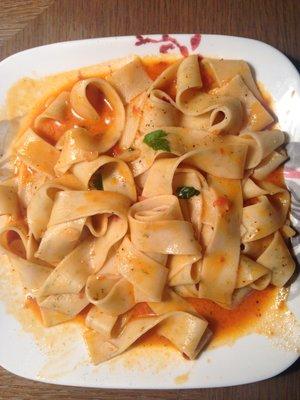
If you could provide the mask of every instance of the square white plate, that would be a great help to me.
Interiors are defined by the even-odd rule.
[[[226,386],[248,383],[272,377],[288,368],[299,356],[295,353],[274,347],[267,338],[254,334],[241,338],[232,345],[205,351],[197,361],[185,361],[179,353],[163,348],[156,349],[137,347],[114,360],[95,367],[89,363],[86,349],[81,338],[79,325],[68,324],[67,334],[62,326],[50,328],[51,334],[63,345],[57,348],[54,340],[52,345],[53,351],[46,355],[35,342],[31,334],[25,332],[13,316],[6,312],[4,304],[0,302],[0,364],[9,371],[26,378],[67,385],[106,388],[137,388],[141,389],[196,388]],[[216,35],[202,35],[200,45],[194,52],[207,56],[222,58],[243,59],[250,63],[254,70],[258,81],[262,83],[275,101],[275,111],[282,129],[288,132],[293,142],[300,141],[300,114],[299,110],[300,80],[297,71],[288,59],[276,49],[262,42],[244,38]],[[43,76],[133,54],[143,55],[158,54],[161,43],[150,43],[140,46],[135,46],[136,38],[132,36],[104,38],[58,43],[26,50],[9,57],[0,63],[0,105],[4,104],[6,92],[13,83],[25,76]],[[288,306],[300,318],[300,282],[299,278],[293,285]],[[190,40],[193,35],[172,35],[192,53]],[[151,38],[160,39],[160,35],[150,35]],[[171,51],[178,52],[178,47]]]

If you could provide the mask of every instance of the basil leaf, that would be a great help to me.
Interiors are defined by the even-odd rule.
[[[196,196],[200,194],[200,191],[191,186],[181,186],[183,187],[178,187],[176,190],[176,196],[182,199],[188,199],[194,196]]]
[[[97,172],[93,174],[89,182],[89,188],[95,190],[103,190],[103,183],[102,176],[97,170]]]
[[[155,150],[161,150],[165,151],[170,152],[170,146],[168,141],[166,138],[167,134],[165,131],[161,130],[157,130],[149,133],[144,136],[143,142]]]

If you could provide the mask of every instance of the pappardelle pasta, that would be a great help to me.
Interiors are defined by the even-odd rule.
[[[1,246],[18,272],[26,291],[38,304],[44,325],[50,327],[73,319],[85,309],[85,339],[93,362],[97,364],[121,354],[148,331],[155,328],[158,334],[166,338],[187,358],[195,359],[212,335],[208,322],[198,314],[187,298],[208,299],[228,310],[236,307],[253,291],[262,291],[270,285],[282,287],[290,280],[296,266],[287,246],[287,241],[294,233],[288,218],[290,196],[284,185],[276,185],[266,178],[288,158],[284,149],[285,135],[281,130],[271,128],[274,118],[261,95],[246,61],[203,58],[191,55],[185,58],[154,61],[156,73],[153,77],[143,59],[136,57],[105,64],[85,74],[81,71],[72,73],[28,110],[2,162],[10,173],[0,185]]]

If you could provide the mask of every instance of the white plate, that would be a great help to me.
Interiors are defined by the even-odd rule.
[[[267,338],[254,334],[241,338],[233,345],[205,351],[198,360],[192,362],[184,360],[181,355],[169,349],[134,348],[119,358],[95,367],[89,363],[87,353],[80,335],[78,324],[68,324],[67,334],[62,326],[50,328],[50,332],[60,344],[58,349],[54,339],[53,352],[46,355],[35,342],[32,335],[23,331],[20,325],[13,316],[6,312],[4,304],[0,302],[0,365],[10,371],[26,378],[67,385],[108,388],[139,388],[143,389],[192,388],[227,386],[248,383],[272,377],[289,367],[298,357],[296,353],[274,347]],[[300,123],[299,101],[300,87],[299,75],[294,67],[282,53],[267,44],[254,40],[236,37],[213,35],[202,35],[200,46],[194,51],[206,56],[243,59],[250,63],[255,71],[257,80],[262,82],[275,101],[275,108],[281,127],[290,134],[294,141],[299,141]],[[58,43],[27,50],[11,56],[0,63],[0,105],[4,103],[7,89],[19,79],[25,76],[42,76],[72,69],[135,53],[141,55],[158,54],[161,43],[135,46],[136,37],[114,37]],[[293,284],[292,295],[288,305],[296,314],[300,309],[299,280]],[[186,45],[191,53],[190,39],[192,35],[172,35],[182,44]],[[150,35],[151,38],[160,39],[159,35]]]

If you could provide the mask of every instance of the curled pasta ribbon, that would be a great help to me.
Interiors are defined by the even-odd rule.
[[[146,133],[154,130],[162,126],[178,126],[180,119],[180,111],[174,106],[174,102],[170,103],[170,97],[166,95],[163,91],[156,89],[151,92],[149,97],[145,103],[143,110],[139,129],[142,133]]]
[[[150,169],[145,182],[143,189],[143,196],[148,197],[167,194],[170,195],[173,193],[173,180],[175,172],[180,163],[199,152],[195,150],[185,154],[180,157],[174,158],[166,158],[160,159],[155,161]]]
[[[84,287],[88,276],[92,274],[93,270],[90,264],[91,253],[91,245],[90,241],[84,241],[78,246],[59,263],[47,278],[39,290],[39,297],[43,299],[48,296],[52,295],[67,294],[79,294]]]
[[[199,283],[200,279],[201,267],[202,264],[199,260],[201,256],[181,255],[174,255],[170,257],[168,263],[169,273],[168,278],[168,282],[169,286],[173,286],[188,285]]]
[[[158,302],[162,300],[162,295],[166,282],[168,273],[168,269],[156,261],[134,247],[130,240],[126,237],[123,241],[116,255],[116,259],[115,261],[118,266],[118,272],[127,280],[132,284],[135,292],[135,299],[138,292],[139,302],[146,301]]]
[[[45,121],[51,120],[59,124],[64,121],[68,108],[70,93],[66,91],[63,91],[53,100],[39,116],[35,118],[34,123],[34,128],[37,132],[42,131],[43,127]],[[53,139],[58,139],[58,136]]]
[[[77,82],[73,87],[70,94],[70,103],[75,113],[85,120],[93,122],[97,122],[100,117],[97,111],[93,106],[88,99],[86,92],[89,85],[95,86],[104,96],[106,100],[110,105],[114,112],[114,118],[112,122],[103,133],[100,134],[101,150],[103,153],[113,146],[119,139],[125,124],[125,112],[123,104],[117,92],[108,81],[100,78],[91,78]]]
[[[131,241],[138,249],[144,252],[167,254],[200,254],[201,250],[199,243],[196,241],[191,223],[183,220],[178,200],[175,196],[169,195],[153,197],[135,204],[130,208],[129,215],[129,221],[131,233]]]
[[[185,127],[206,129],[213,132],[224,132],[236,134],[241,127],[243,120],[243,111],[240,100],[234,97],[209,94],[202,91],[202,81],[199,66],[198,56],[192,55],[182,61],[179,65],[175,64],[171,66],[165,71],[161,75],[153,85],[149,101],[150,117],[147,112],[147,123],[142,124],[142,132],[160,126],[168,124],[163,122],[171,122],[170,126],[175,126],[179,124],[178,119],[180,115],[176,110],[176,108],[183,113],[181,123]],[[163,88],[169,80],[176,78],[177,86],[176,97],[175,101],[168,95],[163,92]]]
[[[184,298],[189,297],[193,297],[197,298],[198,296],[198,285],[194,284],[182,284],[184,285],[180,285],[173,287],[173,288],[177,295],[178,295]]]
[[[271,270],[258,263],[254,261],[248,257],[242,254],[240,258],[240,262],[237,275],[236,287],[237,289],[248,286],[257,290],[263,290],[268,286],[271,281]]]
[[[136,201],[136,189],[132,174],[127,164],[122,160],[103,155],[93,161],[79,163],[74,166],[72,170],[73,174],[81,181],[86,189],[93,188],[93,178],[97,179],[101,179],[103,188],[104,191],[117,192],[126,196],[133,201]]]
[[[0,243],[1,251],[8,256],[8,259],[12,266],[17,272],[24,287],[30,293],[36,293],[53,269],[47,265],[43,265],[41,261],[35,259],[34,254],[36,250],[36,244],[31,235],[30,237],[22,226],[6,225],[0,229]]]
[[[79,190],[83,188],[78,180],[71,175],[67,174],[59,178],[56,178],[47,182],[38,189],[31,199],[28,205],[27,212],[27,219],[29,231],[34,237],[37,240],[41,239],[47,228],[55,198],[55,196],[59,191],[64,190]]]
[[[0,245],[2,253],[6,254],[10,262],[17,271],[24,286],[24,287],[33,292],[39,288],[49,274],[52,269],[47,266],[41,265],[38,261],[34,259],[34,255],[37,245],[32,235],[29,235],[25,226],[19,221],[20,211],[17,195],[14,189],[8,186],[0,186],[0,215],[6,217],[0,229]]]
[[[271,283],[278,287],[282,287],[286,284],[293,274],[295,270],[295,263],[280,233],[277,231],[274,235],[273,239],[269,245],[266,249],[260,256],[257,260],[257,262],[265,266],[271,270],[272,274]]]
[[[165,267],[146,255],[136,249],[132,244],[128,238],[125,238],[121,244],[114,258],[114,263],[117,267],[119,276],[108,274],[105,275],[102,269],[98,275],[89,277],[86,287],[86,294],[91,303],[95,304],[100,311],[114,316],[119,315],[129,310],[135,303],[143,301],[161,301],[163,290],[166,282],[168,271]]]
[[[101,140],[91,136],[89,133],[89,131],[83,128],[74,128],[65,132],[55,147],[61,148],[61,152],[58,160],[54,168],[55,172],[57,176],[61,175],[67,172],[72,166],[74,164],[84,161],[90,161],[98,157],[98,151],[102,151]]]
[[[240,75],[236,75],[226,84],[220,88],[215,90],[214,93],[215,96],[230,96],[240,101],[248,117],[246,128],[252,131],[259,131],[271,124],[274,120],[272,116],[265,108],[262,104],[245,83],[243,79]]]
[[[134,306],[135,302],[132,284],[126,279],[117,277],[115,278],[100,275],[96,276],[93,275],[88,278],[85,291],[88,300],[100,310],[105,313],[113,316],[117,316],[124,313]]]
[[[185,115],[193,117],[209,113],[208,123],[206,128],[211,131],[223,131],[233,133],[237,133],[241,127],[243,118],[243,112],[240,100],[236,97],[220,96],[205,93],[201,90],[202,86],[202,81],[199,66],[198,56],[192,55],[183,60],[178,69],[177,74],[177,84],[176,105]],[[193,124],[190,120],[189,125]],[[196,120],[192,120],[196,124]]]
[[[0,229],[0,241],[1,251],[7,255],[10,262],[17,271],[24,286],[29,291],[34,292],[40,287],[50,273],[52,268],[39,264],[34,258],[34,253],[36,250],[36,243],[31,235],[28,235],[27,229],[22,224],[18,223],[17,219],[20,214],[19,206],[16,194],[14,190],[7,186],[0,186],[0,202],[1,206],[0,210],[0,214],[10,219]]]
[[[37,248],[37,244],[33,237],[29,234],[26,226],[22,222],[18,221],[11,221],[4,224],[0,229],[0,234],[1,236],[0,241],[1,247],[11,253],[15,254],[19,257],[30,260],[34,259],[34,254]]]
[[[259,132],[245,132],[240,135],[240,137],[246,139],[248,144],[248,150],[246,164],[247,169],[256,167],[268,156],[277,148],[283,144],[285,139],[283,131],[277,130],[267,130]]]
[[[248,63],[243,60],[236,60],[216,59],[204,58],[201,62],[213,75],[219,87],[223,85],[232,80],[236,75],[240,75],[247,86],[259,101],[262,101],[263,99],[258,89],[254,80]]]
[[[118,193],[93,190],[88,191],[63,191],[58,193],[55,200],[49,222],[48,226],[52,226],[64,222],[75,220],[100,213],[112,213],[124,220],[126,220],[127,211],[130,204],[130,199]],[[68,208],[64,207],[68,203]]]
[[[59,158],[59,151],[53,146],[44,140],[39,136],[31,129],[27,129],[24,133],[17,141],[14,146],[16,153],[21,160],[28,166],[35,171],[45,174],[49,178],[54,177],[55,173],[54,168]]]
[[[288,158],[287,154],[283,151],[280,152],[274,151],[264,159],[263,159],[261,163],[254,169],[253,176],[255,179],[262,180],[266,178],[269,174],[278,168],[281,164],[285,162]]]
[[[111,247],[121,239],[125,234],[127,230],[127,220],[126,216],[130,202],[128,198],[120,194],[109,192],[90,191],[88,192],[62,192],[58,194],[57,199],[54,205],[48,226],[48,230],[57,225],[65,223],[68,221],[77,221],[85,217],[98,218],[104,213],[105,217],[100,219],[100,225],[98,235],[95,230],[90,229],[91,233],[95,233],[96,238],[92,242],[90,252],[93,254],[90,257],[90,264],[95,271],[99,270],[102,266]],[[72,202],[73,199],[74,208],[68,216],[64,215],[65,203],[66,198]],[[94,223],[99,224],[97,220]],[[76,216],[76,211],[77,209],[77,219]],[[108,221],[105,219],[109,217]],[[88,224],[90,225],[89,219]]]
[[[45,261],[50,264],[56,265],[66,256],[73,250],[79,241],[81,235],[86,222],[86,218],[80,218],[73,221],[69,221],[56,225],[49,227],[45,232],[41,240],[38,248],[34,256]]]
[[[189,199],[179,200],[184,219],[190,221],[192,224],[198,240],[200,237],[202,227],[203,205],[203,200],[208,190],[208,186],[206,180],[202,174],[198,171],[194,169],[190,168],[177,168],[174,175],[172,182],[172,189],[174,194],[178,188],[186,186],[194,188],[199,191],[199,195],[193,196]]]
[[[242,183],[243,199],[246,200],[268,194],[268,191],[263,188],[256,183],[250,178],[245,178]]]
[[[234,97],[223,98],[221,105],[216,101],[214,105],[209,106],[204,113],[196,116],[184,114],[182,115],[180,125],[187,128],[204,129],[211,132],[215,134],[222,132],[232,134],[237,134],[242,125],[243,117],[243,112],[240,101]]]
[[[146,318],[141,317],[131,321],[126,325],[119,336],[115,338],[111,338],[103,342],[103,337],[101,333],[91,330],[86,333],[85,337],[91,358],[94,364],[106,361],[114,357],[123,352],[145,333],[154,327],[158,325],[158,333],[170,340],[181,353],[192,359],[196,358],[202,348],[207,342],[211,334],[207,327],[207,322],[200,318],[185,312],[179,311],[167,313],[159,316],[148,317]]]
[[[242,241],[245,243],[257,240],[265,237],[273,233],[282,227],[285,223],[290,203],[290,196],[287,191],[268,182],[260,182],[259,186],[253,183],[247,183],[249,191],[249,185],[251,185],[251,189],[256,195],[259,188],[262,193],[258,198],[258,202],[252,205],[244,207],[243,210],[242,225],[245,230],[244,234],[242,236]],[[248,195],[254,196],[250,192]],[[265,195],[269,195],[270,199]]]
[[[44,297],[51,295],[72,293],[78,294],[83,288],[89,275],[96,272],[101,268],[105,261],[110,248],[124,236],[127,230],[127,222],[126,217],[130,200],[124,196],[115,193],[94,191],[87,192],[71,191],[64,191],[57,194],[53,207],[47,230],[49,230],[56,226],[70,222],[82,222],[78,220],[96,215],[103,214],[114,214],[116,217],[110,219],[103,235],[95,238],[88,238],[83,241],[60,262],[50,275],[40,290],[40,296]],[[65,208],[65,204],[70,204],[70,209]]]

